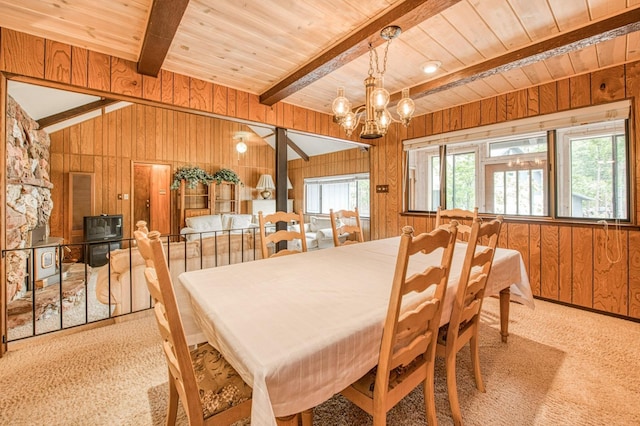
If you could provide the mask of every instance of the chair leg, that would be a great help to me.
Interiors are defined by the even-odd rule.
[[[477,389],[482,392],[485,392],[485,388],[483,382],[480,366],[479,349],[479,341],[477,329],[473,336],[470,340],[470,345],[471,359],[475,378]]]
[[[425,381],[423,386],[424,390],[424,397],[426,408],[427,422],[429,426],[433,426],[437,425],[437,420],[435,404],[435,394],[434,371],[434,363],[433,361],[428,369]]]
[[[295,415],[291,415],[282,417],[278,417],[276,418],[276,422],[278,426],[298,426],[299,414],[293,414]]]
[[[169,388],[169,397],[167,413],[166,422],[167,426],[173,426],[176,422],[179,396],[175,383],[173,376],[169,373],[169,382],[168,380]]]
[[[383,407],[379,404],[374,403],[373,412],[372,414],[373,418],[373,426],[386,426],[386,414],[387,414]]]
[[[453,420],[456,426],[462,426],[462,417],[459,405],[456,378],[456,351],[450,351],[446,356],[445,362],[446,366],[446,370],[448,394]]]
[[[313,409],[309,409],[302,412],[301,413],[301,422],[302,426],[312,426],[313,424]]]

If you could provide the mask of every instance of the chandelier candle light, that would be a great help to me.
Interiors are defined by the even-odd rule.
[[[385,48],[382,69],[379,68],[377,52],[370,42],[369,47],[369,66],[368,77],[364,80],[365,86],[365,105],[358,108],[355,112],[351,110],[351,103],[344,95],[344,87],[338,87],[338,95],[331,105],[336,120],[346,132],[347,136],[351,136],[352,132],[358,125],[363,112],[365,113],[365,120],[360,135],[362,139],[376,139],[385,135],[391,122],[401,122],[406,127],[409,123],[415,110],[415,103],[409,96],[409,88],[402,89],[402,98],[397,105],[397,112],[400,119],[394,119],[387,108],[390,97],[389,92],[385,89],[383,80],[386,69],[387,57],[389,46],[392,40],[400,35],[402,29],[397,26],[389,26],[382,29],[380,36],[387,41]],[[373,73],[377,74],[376,78]]]

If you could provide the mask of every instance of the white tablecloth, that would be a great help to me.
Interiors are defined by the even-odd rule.
[[[398,249],[399,237],[252,262],[184,273],[178,279],[190,295],[196,317],[209,342],[217,347],[253,389],[252,425],[275,425],[274,417],[293,414],[318,405],[346,387],[376,365]],[[512,298],[533,307],[533,300],[528,279],[520,254],[515,250],[497,249],[486,293],[487,297],[511,286]],[[449,321],[466,245],[458,244],[455,250],[442,320],[443,325]],[[424,268],[441,255],[431,255],[409,264],[409,274]]]

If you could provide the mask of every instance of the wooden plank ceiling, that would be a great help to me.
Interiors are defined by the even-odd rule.
[[[354,105],[364,104],[364,81],[369,69],[368,43],[374,44],[380,57],[384,55],[379,30],[394,22],[404,28],[402,34],[389,47],[385,87],[396,96],[404,87],[410,87],[417,106],[416,114],[422,114],[554,80],[640,59],[640,0],[368,0],[264,0],[258,1],[216,0],[184,0],[177,2],[162,0],[49,0],[0,0],[0,26],[93,50],[137,62],[141,72],[154,74],[158,67],[259,95],[264,103],[271,104],[279,100],[328,114],[338,86],[344,86],[347,95]],[[428,60],[438,60],[443,64],[435,74],[425,75],[420,68]]]

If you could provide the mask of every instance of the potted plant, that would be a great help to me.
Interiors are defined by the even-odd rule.
[[[244,185],[241,181],[236,173],[232,170],[224,168],[211,175],[218,185],[219,184],[224,181],[233,183],[237,185],[244,186]]]
[[[198,183],[208,185],[213,182],[216,178],[199,167],[195,166],[184,166],[178,168],[174,174],[174,178],[170,189],[175,190],[179,188],[181,180],[185,180],[188,188],[192,189],[196,187]]]

